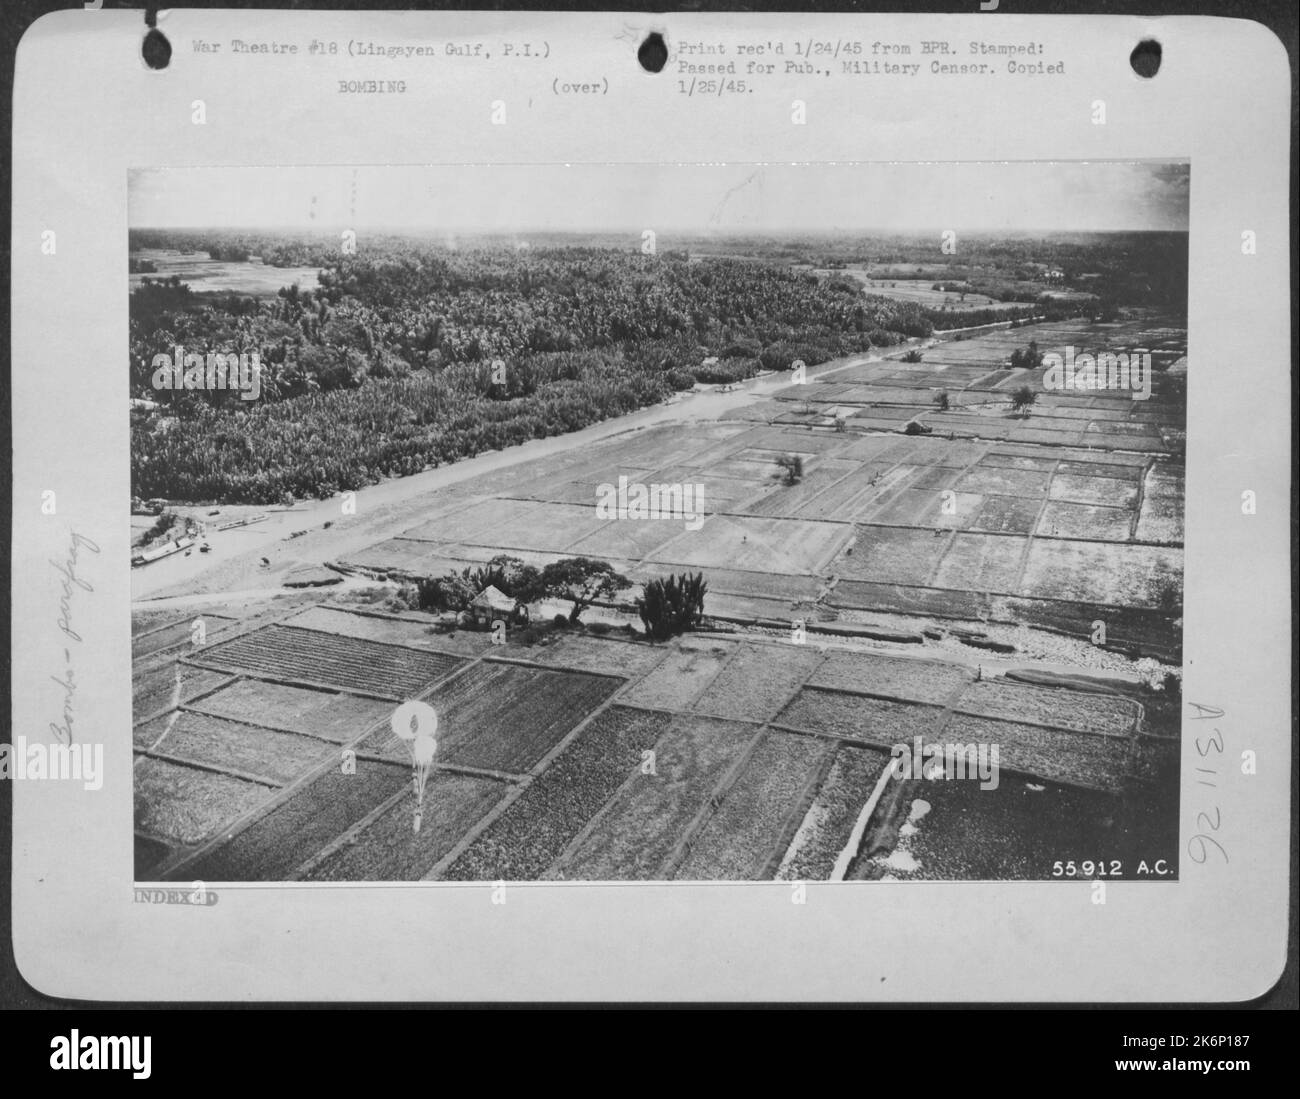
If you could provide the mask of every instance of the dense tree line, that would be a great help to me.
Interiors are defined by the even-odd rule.
[[[931,333],[932,325],[916,305],[865,295],[854,281],[741,260],[689,260],[683,253],[654,256],[587,248],[449,251],[416,241],[395,240],[353,256],[329,255],[315,292],[287,286],[274,298],[194,293],[178,279],[147,279],[131,294],[131,394],[161,403],[158,412],[136,415],[132,427],[133,494],[146,498],[268,503],[289,495],[322,497],[495,448],[569,431],[655,402],[697,381],[730,381],[803,360],[809,364]],[[156,390],[154,361],[180,346],[188,352],[257,352],[262,366],[260,399],[243,402],[235,392]],[[297,249],[324,246],[307,240],[275,253],[265,240],[242,238],[212,246],[304,259]]]

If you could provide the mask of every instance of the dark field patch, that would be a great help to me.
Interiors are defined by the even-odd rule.
[[[485,662],[474,666],[433,693],[428,700],[439,715],[437,762],[515,773],[526,772],[570,730],[623,684],[619,679],[502,663]],[[407,747],[387,728],[380,727],[359,748],[401,761],[408,760]]]
[[[340,637],[315,631],[274,625],[205,649],[191,658],[207,664],[267,678],[292,679],[372,693],[396,700],[407,699],[462,664],[462,660],[439,653],[425,652],[358,639]]]
[[[337,881],[419,881],[509,789],[502,781],[437,771],[430,776],[425,791],[420,833],[413,832],[414,789],[304,875],[304,880]]]
[[[330,841],[411,782],[411,768],[358,759],[355,775],[332,769],[196,863],[184,869],[184,877],[210,882],[225,881],[287,881],[294,869],[323,848]]]

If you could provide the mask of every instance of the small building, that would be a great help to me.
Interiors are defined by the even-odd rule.
[[[515,608],[515,601],[503,593],[493,585],[489,585],[470,602],[468,610],[475,625],[490,628],[494,620],[510,622]]]

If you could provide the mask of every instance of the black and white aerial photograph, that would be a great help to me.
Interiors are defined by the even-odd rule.
[[[129,176],[129,418],[135,879],[142,882],[912,882],[1177,880],[1183,646],[1189,167],[1185,161],[133,168]]]

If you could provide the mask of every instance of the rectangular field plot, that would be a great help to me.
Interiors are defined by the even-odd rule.
[[[741,763],[756,739],[755,727],[693,716],[676,718],[655,746],[655,774],[644,774],[637,769],[596,819],[587,833],[546,876],[568,880],[657,880],[662,866],[691,830],[730,771]]]
[[[1033,532],[1043,503],[1040,498],[1004,496],[991,496],[984,498],[983,504],[970,524],[971,529],[985,532],[1027,535]]]
[[[823,585],[815,577],[795,576],[720,568],[709,568],[705,574],[709,593],[724,593],[789,601],[815,599]],[[691,570],[691,566],[663,561],[636,571],[635,579],[661,578]],[[706,612],[712,608],[706,593]]]
[[[822,688],[805,687],[777,717],[774,723],[809,732],[830,734],[884,747],[910,742],[915,735],[927,736],[942,714],[940,707],[898,702]]]
[[[191,615],[180,621],[134,638],[132,644],[132,661],[138,661],[165,650],[189,645],[193,634],[193,623],[201,618],[208,638],[214,638],[236,621],[229,617],[205,613]]]
[[[1052,479],[1050,496],[1054,500],[1121,508],[1133,508],[1137,503],[1138,487],[1136,483],[1111,477],[1089,477],[1058,472]]]
[[[359,691],[399,700],[408,698],[461,665],[464,661],[450,656],[357,639],[338,637],[314,631],[273,625],[199,651],[191,659],[217,667],[268,678],[298,680]]]
[[[677,642],[677,648],[669,653],[662,662],[640,681],[627,689],[620,698],[625,703],[650,709],[686,710],[721,671],[735,647],[735,643],[706,641],[701,639],[683,638]]]
[[[989,613],[997,598],[986,593],[919,586],[907,586],[850,580],[838,582],[827,596],[827,602],[832,606],[850,609],[871,610],[891,613],[923,615],[954,619],[978,619]]]
[[[428,698],[439,716],[437,762],[516,774],[525,773],[573,728],[623,684],[620,678],[556,671],[508,663],[485,662],[476,665],[438,689]],[[358,747],[399,761],[408,759],[407,747],[388,728],[380,727]]]
[[[708,519],[701,530],[689,533],[648,557],[648,560],[670,560],[701,569],[721,562],[734,569],[801,575],[814,575],[849,535],[850,528],[843,524],[787,519],[771,519],[718,515]]]
[[[788,645],[745,645],[737,651],[691,707],[696,712],[721,717],[762,722],[774,716],[821,661],[821,655],[806,648],[793,648]]]
[[[759,501],[748,505],[748,510],[754,514],[789,517],[794,515],[817,496],[860,467],[858,463],[833,460],[824,460],[808,471],[798,484],[791,486],[778,484]]]
[[[835,569],[845,578],[915,585],[926,584],[931,574],[947,551],[953,535],[948,532],[939,533],[929,530],[862,525],[857,528],[857,539],[852,555],[842,555],[835,563]]]
[[[1151,469],[1145,480],[1140,513],[1136,529],[1136,536],[1140,541],[1182,544],[1184,539],[1184,471],[1182,467],[1156,465]]]
[[[570,549],[574,555],[606,557],[621,560],[637,561],[688,530],[686,518],[679,515],[667,518],[647,519],[617,518],[605,520],[602,526],[572,543]],[[705,501],[711,499],[706,490]],[[692,513],[698,510],[693,504]]]
[[[1021,561],[1024,555],[1027,539],[1014,536],[967,533],[959,533],[954,537],[950,551],[945,555],[935,575],[933,583],[936,587],[1014,594]]]
[[[437,541],[453,540],[470,544],[558,552],[603,524],[595,512],[595,501],[589,506],[525,500],[498,499],[481,502],[451,516],[418,526],[404,532],[404,537]]]
[[[186,762],[194,762],[234,771],[275,784],[287,783],[331,756],[337,758],[338,750],[333,746],[311,738],[252,726],[202,714],[182,711],[173,717],[166,716],[137,727],[136,733],[155,738],[151,749]]]
[[[985,470],[990,469],[1010,469],[1050,474],[1057,468],[1059,461],[1055,456],[1038,456],[1001,450],[989,452],[981,459],[977,468]]]
[[[535,646],[515,652],[511,649],[511,655],[532,663],[572,669],[578,671],[636,678],[653,668],[669,654],[665,647],[578,633],[551,635],[555,639],[547,646]]]
[[[357,613],[329,607],[312,607],[285,623],[296,628],[312,629],[337,635],[453,654],[479,653],[491,645],[490,634],[461,631],[454,637],[433,632],[430,621],[367,613]]]
[[[448,880],[539,880],[579,832],[637,769],[644,750],[652,750],[672,720],[669,715],[614,706],[595,717],[564,750],[439,877]]]
[[[1134,512],[1123,508],[1098,506],[1051,500],[1045,504],[1036,532],[1039,536],[1116,542],[1130,540]]]
[[[827,654],[825,661],[808,679],[809,687],[828,687],[851,692],[889,696],[907,700],[942,704],[959,688],[970,681],[971,674],[961,666],[922,660],[896,659],[872,653],[834,651]]]
[[[321,738],[339,744],[349,743],[362,735],[367,729],[388,717],[395,707],[391,702],[249,679],[236,681],[193,704],[191,708],[207,714],[260,725],[269,728]]]
[[[431,577],[444,575],[450,571],[458,571],[468,565],[468,560],[460,558],[439,544],[427,541],[398,537],[346,554],[342,564],[375,572],[390,572],[400,575]]]
[[[939,490],[906,489],[893,494],[874,509],[859,513],[855,518],[882,525],[922,526],[962,529],[971,524],[982,507],[985,497],[965,492],[945,494]]]
[[[842,743],[836,749],[833,763],[790,842],[775,875],[779,880],[828,880],[836,860],[848,841],[858,816],[892,757],[886,752]]]
[[[141,831],[184,846],[201,843],[217,833],[220,828],[265,802],[274,793],[273,788],[222,774],[149,758],[140,758],[133,769],[135,827]]]
[[[965,474],[957,484],[957,490],[988,495],[1042,497],[1046,492],[1051,479],[1046,473],[1033,470],[986,466],[978,466]]]
[[[295,869],[389,798],[411,786],[411,767],[358,759],[355,774],[345,774],[332,768],[227,841],[183,869],[183,876],[208,882],[227,881],[288,881]]]
[[[1051,781],[1109,791],[1121,790],[1130,772],[1130,738],[1061,731],[1026,724],[955,713],[939,739],[945,743],[998,745],[1001,769]]]
[[[689,852],[672,875],[677,880],[756,880],[771,878],[794,830],[814,780],[836,746],[825,740],[770,731],[763,734],[763,738],[723,797],[720,805],[690,842]]]
[[[1026,685],[995,677],[969,684],[957,705],[963,711],[988,717],[1045,724],[1071,730],[1126,736],[1132,734],[1138,715],[1138,706],[1128,699],[1108,694]]]
[[[509,785],[495,780],[436,770],[429,778],[424,795],[420,833],[413,832],[414,792],[407,794],[302,875],[303,880],[316,881],[420,881],[489,810],[505,795]]]
[[[1129,544],[1096,543],[1037,539],[1031,543],[1022,585],[1022,594],[1045,599],[1060,599],[1120,606],[1176,609],[1182,605],[1182,549]]]
[[[197,696],[233,679],[231,675],[176,662],[171,662],[133,675],[133,721],[138,722],[168,711]]]

